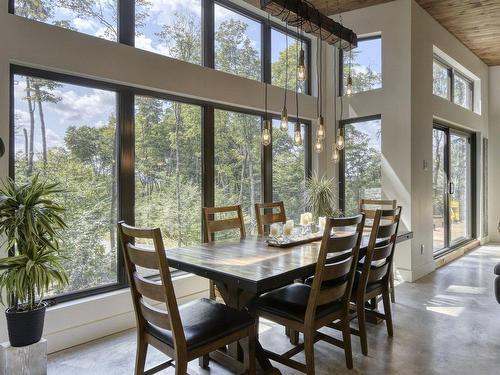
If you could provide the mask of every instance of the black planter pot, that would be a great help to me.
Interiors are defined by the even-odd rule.
[[[11,346],[16,347],[20,347],[30,345],[39,341],[40,341],[43,331],[46,308],[46,304],[44,302],[39,308],[29,311],[18,312],[12,309],[7,309],[5,313],[6,315],[9,338]]]

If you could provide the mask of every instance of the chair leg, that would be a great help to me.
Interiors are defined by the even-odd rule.
[[[383,299],[384,311],[385,318],[388,334],[391,338],[393,335],[393,328],[392,317],[391,306],[391,302],[389,298],[389,291],[384,291],[382,294]]]
[[[145,371],[145,365],[148,347],[148,345],[146,341],[141,337],[143,336],[139,334],[137,340],[137,350],[136,355],[135,374],[138,375],[143,375]]]
[[[255,330],[255,326],[251,328],[250,327],[248,336],[245,340],[246,345],[246,349],[244,355],[244,361],[247,375],[256,375],[255,352],[256,334]]]
[[[209,367],[209,361],[210,357],[209,354],[207,354],[202,356],[198,358],[199,363],[199,367],[203,368],[204,369],[208,369]]]
[[[347,316],[343,318],[342,326],[343,325],[342,333],[343,337],[344,348],[346,361],[346,365],[348,369],[352,369],[353,367],[352,350],[351,341],[351,337],[350,324],[348,316]]]
[[[395,296],[394,279],[394,269],[391,270],[389,281],[390,283],[390,294],[392,303],[395,303]]]
[[[363,355],[367,356],[368,354],[367,340],[366,321],[365,311],[364,304],[362,303],[358,303],[357,306],[357,314],[359,329],[359,334],[361,342],[362,351]]]
[[[213,281],[211,279],[209,282],[209,298],[212,300],[216,300],[215,285]]]
[[[306,375],[315,375],[314,351],[314,332],[304,332],[304,346],[306,365]]]
[[[185,359],[183,360],[176,360],[175,363],[175,375],[185,375],[187,374],[187,370],[188,364],[186,360]]]
[[[299,332],[291,329],[290,328],[289,333],[290,343],[293,345],[298,345],[299,343]]]

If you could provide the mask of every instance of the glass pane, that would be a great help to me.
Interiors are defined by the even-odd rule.
[[[136,24],[135,47],[188,62],[201,65],[201,0],[190,0],[184,1],[168,0],[164,1],[156,0],[152,1],[146,0],[136,0]]]
[[[176,247],[199,243],[201,239],[201,108],[197,106],[137,95],[135,103],[135,152],[136,156],[135,173],[136,194],[135,203],[135,225],[142,227],[161,227],[165,247]]]
[[[64,267],[68,273],[70,282],[66,289],[53,289],[52,294],[76,291],[117,282],[117,258],[116,221],[117,215],[116,156],[117,150],[116,113],[116,94],[112,92],[19,75],[14,76],[15,175],[17,182],[23,182],[38,172],[47,181],[57,183],[64,192],[53,198],[66,208],[63,217],[68,227],[62,235],[61,247],[65,254]]]
[[[442,97],[446,99],[450,99],[450,80],[448,68],[447,68],[438,62],[434,60],[433,65],[433,94]]]
[[[347,52],[343,52],[343,68],[344,88],[343,93],[346,94],[347,80],[349,73],[349,62],[351,58],[351,73],[353,88],[353,93],[357,93],[377,89],[382,87],[382,60],[381,56],[382,40],[380,37],[375,39],[363,40],[358,41],[358,47],[353,49],[351,53]]]
[[[469,226],[470,228],[470,202],[469,198],[470,194],[469,178],[470,174],[469,165],[470,167],[470,155],[468,137],[457,134],[450,134],[450,181],[452,185],[450,187],[450,206],[449,210],[450,216],[450,243],[457,242],[457,240],[468,238],[470,235]]]
[[[16,15],[80,32],[94,36],[114,41],[118,41],[117,13],[117,0],[104,0],[86,1],[64,0],[55,1],[51,0],[14,0],[14,11]]]
[[[470,82],[464,78],[457,74],[454,77],[454,103],[468,109],[472,109],[472,92]]]
[[[370,121],[345,124],[345,215],[357,214],[359,210],[359,203],[360,199],[382,199],[381,178],[381,120]]]
[[[280,87],[295,91],[297,82],[297,64],[298,60],[297,55],[300,50],[300,41],[289,35],[285,39],[285,33],[272,28],[271,35],[271,42],[272,84]],[[307,48],[307,44],[302,43],[302,48],[304,49],[306,60],[306,69],[309,69],[309,63],[307,60],[308,53]],[[305,92],[306,82],[299,82],[299,92]],[[288,51],[288,65],[287,62],[287,49]],[[288,50],[287,47],[287,41],[288,43]]]
[[[251,19],[217,4],[215,4],[215,68],[222,71],[255,80],[261,80],[261,23]]]
[[[215,206],[225,206],[241,204],[246,225],[247,235],[256,234],[256,228],[254,207],[255,203],[261,202],[261,143],[260,139],[261,127],[261,117],[234,112],[215,110]],[[230,233],[217,235],[215,239],[239,237],[239,231],[229,231]]]
[[[444,156],[446,148],[445,144],[446,140],[446,134],[443,130],[433,129],[433,212],[433,247],[434,251],[439,250],[446,247],[446,227],[445,223],[447,180],[445,169],[445,156]]]
[[[279,120],[273,120],[273,201],[283,201],[287,218],[292,219],[298,224],[301,215],[305,210],[304,201],[302,198],[305,186],[305,176],[306,172],[305,159],[305,149],[304,145],[296,146],[293,139],[294,123],[289,123],[288,131],[281,130]],[[305,129],[305,125],[302,125],[302,135],[304,140]]]

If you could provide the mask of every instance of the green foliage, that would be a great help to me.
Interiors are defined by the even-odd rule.
[[[32,310],[37,306],[36,301],[38,295],[42,301],[43,296],[50,288],[52,284],[66,285],[68,280],[67,276],[62,266],[59,248],[59,231],[67,226],[60,214],[65,210],[50,198],[61,191],[57,189],[57,185],[39,181],[37,174],[28,183],[18,184],[9,178],[0,190],[0,234],[7,237],[7,246],[15,251],[14,256],[0,259],[0,290],[4,291],[7,296],[7,304],[11,307]]]
[[[339,216],[340,212],[336,207],[337,201],[337,197],[335,185],[335,181],[333,178],[329,178],[324,175],[320,177],[314,172],[311,177],[306,180],[304,195],[305,204],[311,211],[315,220],[321,216],[334,217]]]

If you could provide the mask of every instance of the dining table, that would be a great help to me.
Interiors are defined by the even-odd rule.
[[[275,247],[268,244],[265,237],[250,237],[240,240],[225,240],[168,249],[166,253],[168,261],[170,267],[206,278],[214,282],[223,299],[225,304],[239,310],[246,309],[254,298],[265,292],[290,284],[299,279],[304,279],[314,274],[320,249],[321,241],[315,241],[288,247]],[[257,367],[262,374],[280,374],[279,370],[273,367],[258,339],[256,345],[256,355]],[[234,345],[226,351],[219,351],[211,354],[211,358],[218,362],[230,363],[229,359],[242,359],[242,349],[239,345]],[[360,248],[360,255],[366,252],[370,234],[370,230],[364,230]],[[409,240],[413,237],[413,232],[398,232],[397,242]]]

